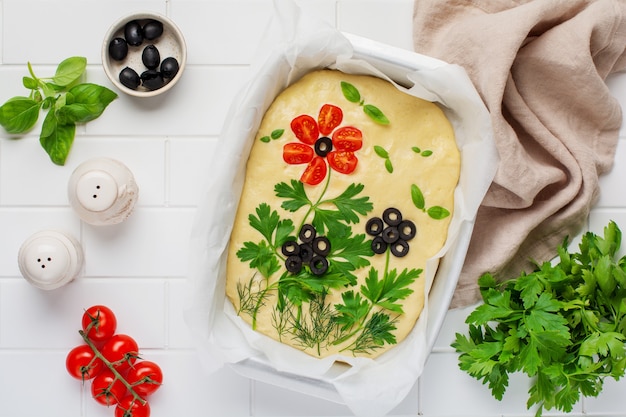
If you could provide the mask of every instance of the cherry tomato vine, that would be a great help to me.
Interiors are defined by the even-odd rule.
[[[86,309],[82,317],[82,328],[79,333],[85,343],[71,349],[66,358],[66,369],[71,376],[82,381],[92,380],[91,385],[92,396],[98,403],[108,406],[116,405],[115,417],[150,417],[150,407],[146,397],[151,395],[161,386],[163,379],[162,370],[155,362],[144,360],[139,356],[138,345],[131,336],[117,333],[117,319],[112,310],[102,305],[96,305]]]

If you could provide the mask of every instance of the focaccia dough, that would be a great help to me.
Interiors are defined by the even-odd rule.
[[[437,105],[406,94],[385,80],[369,76],[347,74],[331,70],[320,70],[309,73],[279,94],[264,116],[248,159],[245,181],[228,249],[226,293],[239,315],[257,331],[316,357],[338,354],[376,357],[403,340],[413,327],[424,306],[425,290],[423,272],[426,261],[441,249],[446,239],[454,205],[454,191],[459,178],[460,157],[451,124]],[[358,161],[353,173],[341,173],[329,167],[328,157],[322,157],[329,171],[318,185],[301,184],[300,179],[308,164],[288,164],[283,158],[283,148],[290,143],[301,143],[290,126],[299,115],[309,115],[317,120],[321,107],[326,104],[340,107],[344,116],[333,132],[345,126],[354,127],[362,133],[362,147],[352,152]],[[311,224],[316,210],[320,219],[329,213],[329,223],[324,223],[324,234],[331,243],[328,272],[319,276],[308,274],[308,266],[303,269],[314,286],[313,290],[302,280],[290,287],[297,277],[285,270],[285,258],[276,240],[283,241],[282,230],[290,230],[289,239],[297,239],[300,224]],[[416,226],[416,236],[409,241],[409,253],[402,257],[373,253],[369,247],[373,237],[364,231],[369,218],[382,216],[384,210],[391,207],[400,210],[403,218],[411,220]],[[357,258],[365,264],[351,272],[358,282],[322,291],[326,281],[352,261],[332,251],[351,251],[350,241],[359,248]],[[295,211],[286,210],[284,204],[294,200],[275,188],[279,184],[280,190],[302,188],[311,205],[304,204]],[[348,198],[348,203],[339,207],[332,200],[360,184],[364,188]],[[408,275],[417,276],[408,286],[395,285]],[[373,287],[389,297],[374,302]],[[325,227],[333,221],[341,223],[340,227]],[[388,292],[391,287],[403,290],[398,293]],[[383,125],[380,112],[389,120]],[[262,226],[252,224],[257,216]],[[346,231],[348,236],[335,236]]]

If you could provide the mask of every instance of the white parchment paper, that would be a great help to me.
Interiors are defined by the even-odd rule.
[[[471,232],[475,214],[495,173],[497,160],[488,113],[463,69],[437,60],[342,33],[310,16],[304,16],[291,1],[275,1],[275,15],[259,48],[262,52],[253,66],[253,78],[237,96],[230,108],[207,176],[192,234],[188,308],[184,311],[186,320],[198,345],[198,351],[209,372],[227,364],[238,364],[240,369],[251,362],[264,365],[264,381],[284,385],[285,374],[295,379],[289,388],[339,401],[345,404],[357,415],[385,415],[404,399],[422,372],[435,334],[447,309],[458,275],[435,275],[441,257],[446,256],[460,269],[466,252],[454,249],[456,240]],[[280,92],[307,72],[327,66],[347,73],[368,74],[389,80],[405,92],[440,104],[453,124],[461,156],[461,178],[455,193],[455,206],[447,242],[438,255],[429,261],[425,272],[427,292],[435,279],[447,281],[451,290],[436,299],[427,296],[424,309],[413,330],[405,340],[376,359],[335,356],[321,359],[315,358],[254,331],[236,315],[232,306],[225,296],[225,270],[228,242],[244,181],[247,159],[259,125],[266,110]],[[436,317],[429,319],[430,303],[437,304]],[[323,395],[329,386],[335,396]],[[318,390],[317,380],[326,388]]]

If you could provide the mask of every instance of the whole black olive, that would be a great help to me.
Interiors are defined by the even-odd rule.
[[[164,80],[162,76],[158,71],[154,70],[147,70],[141,74],[141,78],[143,86],[150,90],[155,90],[161,88],[164,84]]]
[[[110,57],[116,61],[120,61],[127,57],[128,50],[128,46],[126,40],[118,37],[113,39],[109,44],[109,48],[108,49]]]
[[[149,45],[144,48],[142,55],[142,61],[145,66],[149,69],[155,69],[159,66],[160,60],[160,54],[157,48],[153,45]]]
[[[120,82],[126,87],[134,90],[137,89],[141,82],[140,76],[132,68],[126,67],[120,72],[119,77]]]
[[[174,78],[177,73],[179,69],[179,64],[176,59],[172,57],[168,57],[163,60],[161,64],[160,70],[164,78],[169,79]]]
[[[155,20],[151,20],[144,24],[143,29],[143,35],[146,40],[152,40],[156,39],[162,35],[163,31],[163,24],[159,21]]]
[[[124,31],[125,38],[128,44],[134,46],[139,46],[143,41],[143,33],[142,28],[140,24],[137,20],[129,21],[125,26]]]

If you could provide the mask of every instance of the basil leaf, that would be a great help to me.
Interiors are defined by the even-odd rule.
[[[57,116],[62,123],[82,123],[90,121],[100,116],[108,105],[117,97],[117,94],[105,87],[93,84],[86,83],[77,85],[69,90],[67,97],[71,103],[63,106],[57,111]]]
[[[375,153],[382,158],[389,158],[389,155],[387,151],[383,148],[381,146],[375,145],[374,148]]]
[[[341,89],[344,96],[347,100],[353,103],[357,103],[361,100],[360,94],[357,88],[351,84],[347,82],[342,81],[341,84]]]
[[[277,129],[273,131],[272,131],[270,136],[272,137],[270,138],[275,140],[279,138],[283,135],[284,131],[284,129]]]
[[[430,217],[436,220],[440,220],[445,218],[449,216],[450,212],[446,209],[440,206],[433,206],[428,209],[427,212]]]
[[[413,203],[418,209],[423,210],[424,210],[425,206],[425,200],[423,194],[417,185],[413,184],[411,186],[411,196]]]
[[[55,84],[55,87],[64,87],[68,86],[79,79],[85,71],[87,63],[86,57],[70,57],[61,62],[58,66],[55,75],[51,78],[52,84]]]
[[[32,90],[36,90],[38,87],[37,81],[34,79],[33,78],[24,76],[22,79],[22,83],[25,88]]]
[[[393,173],[393,167],[392,163],[390,159],[385,159],[385,166],[386,170],[390,173]]]
[[[363,111],[375,122],[379,124],[388,125],[390,122],[387,117],[383,113],[383,112],[374,105],[367,104],[363,106]]]
[[[412,152],[419,153],[421,152],[421,149],[419,147],[415,146],[411,148],[414,151]]]
[[[40,137],[40,143],[49,156],[52,162],[58,165],[64,165],[72,145],[75,134],[75,124],[60,124],[57,119],[53,111],[49,111],[44,120]]]
[[[269,136],[264,136],[259,139],[260,141],[265,143],[269,143],[271,140]]]
[[[434,152],[430,150],[426,150],[421,153],[421,154],[423,157],[427,157],[432,155],[433,153]]]
[[[38,118],[40,107],[40,103],[29,98],[23,97],[14,97],[1,106],[0,107],[0,123],[8,133],[24,133],[33,127]]]

